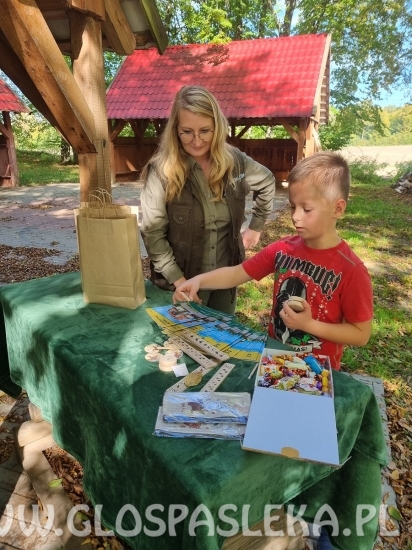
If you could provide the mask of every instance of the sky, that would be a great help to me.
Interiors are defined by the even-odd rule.
[[[382,94],[382,100],[374,102],[381,107],[392,106],[398,107],[402,107],[406,104],[412,102],[412,93],[409,97],[405,97],[405,93],[400,91],[393,90],[388,94]]]

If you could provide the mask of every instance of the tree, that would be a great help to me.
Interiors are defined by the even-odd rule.
[[[282,36],[297,34],[332,33],[333,78],[335,83],[333,91],[333,101],[338,106],[364,100],[377,100],[388,87],[399,81],[401,75],[407,73],[412,55],[412,0],[278,0],[200,0],[157,0],[171,44],[222,42],[254,38]]]
[[[116,74],[124,58],[124,57],[120,55],[110,51],[106,51],[104,54],[104,64],[105,82],[106,88],[109,86]]]
[[[342,106],[359,101],[380,99],[382,93],[395,83],[405,68],[401,57],[405,43],[405,39],[399,26],[404,17],[407,1],[403,0],[320,0],[315,2],[311,0],[300,0],[299,5],[300,14],[295,30],[300,34],[327,32],[332,34],[333,77],[335,85],[332,91],[332,100],[335,105]]]
[[[218,0],[158,0],[158,6],[172,44],[219,42],[242,39],[317,33],[332,33],[332,73],[331,102],[342,114],[334,118],[335,123],[341,118],[342,122],[339,126],[340,143],[350,139],[351,126],[356,132],[362,122],[372,122],[379,128],[380,109],[373,104],[392,86],[411,79],[412,53],[412,0]],[[343,124],[343,117],[350,122]]]

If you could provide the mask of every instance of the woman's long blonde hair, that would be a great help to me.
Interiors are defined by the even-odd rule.
[[[142,179],[146,179],[149,165],[153,164],[158,174],[166,183],[166,202],[179,196],[184,185],[190,170],[188,155],[183,148],[178,135],[177,128],[179,121],[179,113],[181,109],[187,109],[193,113],[211,117],[214,121],[214,132],[210,152],[210,165],[208,177],[208,183],[217,201],[222,199],[224,184],[223,179],[226,173],[231,183],[234,164],[234,159],[231,151],[233,147],[225,142],[228,134],[228,122],[221,110],[216,98],[203,86],[193,85],[182,87],[176,94],[172,107],[170,116],[160,139],[159,148],[142,171]]]

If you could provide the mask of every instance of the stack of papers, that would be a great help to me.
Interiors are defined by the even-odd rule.
[[[193,437],[227,439],[242,439],[249,414],[251,399],[249,393],[200,392],[172,393],[166,392],[163,401],[163,407],[160,407],[155,429],[155,435],[173,437]]]
[[[241,440],[244,435],[246,426],[241,424],[231,423],[208,423],[194,422],[188,423],[176,422],[165,422],[163,419],[163,408],[160,406],[154,433],[157,436],[183,438],[207,438],[233,440]]]

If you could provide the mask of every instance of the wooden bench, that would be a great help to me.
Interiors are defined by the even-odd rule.
[[[11,176],[5,175],[6,176],[1,176],[0,174],[0,188],[3,187],[12,187]]]
[[[3,163],[3,167],[0,168],[0,187],[10,187],[12,186],[11,175],[11,171],[10,164],[4,165]],[[4,175],[1,174],[2,169],[4,172],[4,169],[6,169]]]

